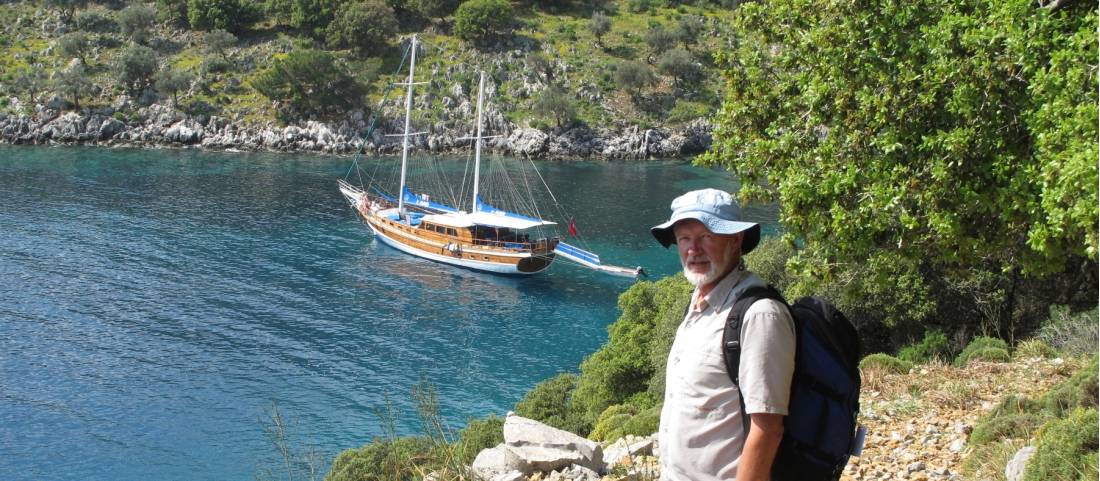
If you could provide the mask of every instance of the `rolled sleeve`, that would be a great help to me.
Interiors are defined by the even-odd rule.
[[[742,327],[742,349],[739,370],[739,385],[746,413],[787,414],[791,383],[795,362],[796,337],[794,324],[789,311],[783,304],[772,300],[763,300],[753,304],[746,312]]]

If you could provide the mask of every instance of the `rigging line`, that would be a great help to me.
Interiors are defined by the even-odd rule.
[[[384,92],[378,106],[372,113],[370,122],[367,131],[362,137],[359,150],[353,158],[353,165],[358,171],[358,164],[357,160],[364,154],[366,148],[367,140],[373,133],[376,127],[382,111],[391,91],[395,88],[395,84],[390,84]],[[403,56],[393,76],[398,76],[402,68],[411,51],[411,42]],[[350,173],[350,169],[347,175],[345,173],[345,181]],[[360,174],[360,185],[362,185],[361,172]],[[377,165],[375,172],[377,174]]]

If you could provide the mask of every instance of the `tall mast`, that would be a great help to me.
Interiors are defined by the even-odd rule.
[[[475,143],[475,169],[473,181],[473,196],[471,212],[477,212],[477,202],[478,198],[479,180],[480,154],[482,138],[482,116],[483,94],[485,79],[483,70],[480,76],[478,101],[477,108],[477,131]]]
[[[405,125],[403,138],[401,171],[400,178],[400,186],[398,194],[398,209],[399,217],[403,212],[403,198],[405,190],[407,157],[408,147],[410,132],[410,125],[415,62],[416,56],[417,36],[413,35],[411,43],[411,56],[409,74],[407,87]]]

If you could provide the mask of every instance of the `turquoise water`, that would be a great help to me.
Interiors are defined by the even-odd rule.
[[[422,378],[435,386],[447,421],[456,428],[468,419],[507,412],[534,383],[575,367],[606,340],[606,326],[617,318],[616,299],[633,281],[592,273],[560,261],[537,278],[509,278],[477,273],[412,258],[378,243],[355,217],[334,186],[350,165],[348,158],[282,154],[239,154],[168,150],[0,147],[0,478],[20,480],[250,480],[263,468],[280,468],[259,420],[274,401],[292,425],[291,439],[297,447],[311,446],[328,456],[365,443],[386,430],[376,413],[389,397],[399,413],[396,428],[401,435],[420,431],[410,391]],[[727,175],[672,162],[622,163],[539,162],[539,167],[559,201],[574,217],[586,244],[613,265],[641,265],[658,277],[678,270],[675,255],[652,242],[647,228],[667,217],[669,200],[685,190],[705,186],[734,188]],[[773,209],[748,210],[746,216],[763,222],[776,218]]]

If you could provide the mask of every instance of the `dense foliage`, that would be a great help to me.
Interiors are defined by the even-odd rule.
[[[701,163],[728,167],[743,179],[743,199],[778,201],[788,237],[804,246],[793,265],[801,292],[833,291],[851,302],[875,298],[872,305],[896,311],[867,315],[887,326],[928,323],[980,324],[1005,338],[1014,335],[1018,322],[1033,323],[1044,306],[1024,312],[1020,296],[1043,287],[1031,280],[1094,268],[1097,251],[1097,72],[1096,5],[1073,1],[1053,10],[1025,0],[997,2],[983,0],[858,3],[831,1],[786,0],[742,5],[735,16],[736,47],[717,55],[727,78],[726,100],[716,119],[715,146]],[[1082,283],[1046,296],[1072,298]]]
[[[269,99],[281,102],[285,108],[284,113],[298,115],[322,114],[337,109],[345,109],[361,104],[364,92],[363,87],[338,64],[336,58],[328,52],[303,49],[293,51],[285,58],[275,60],[270,68],[260,74],[253,82],[253,87]]]
[[[509,30],[514,20],[514,13],[510,4],[504,0],[468,0],[460,5],[455,13],[454,34],[461,38],[473,42],[486,42],[503,34]]]
[[[118,23],[121,33],[132,41],[137,43],[144,44],[151,38],[153,25],[156,21],[156,11],[152,8],[142,4],[136,4],[123,9],[118,16]]]
[[[329,46],[341,48],[353,48],[361,54],[373,51],[378,51],[385,48],[387,40],[397,32],[398,22],[393,9],[381,0],[366,0],[366,1],[346,3],[337,10],[334,21],[327,28],[326,40]]]
[[[221,29],[233,32],[238,32],[249,26],[261,18],[261,12],[258,6],[247,0],[189,0],[187,7],[188,20],[191,27],[197,30],[206,30]]]
[[[151,48],[140,45],[134,45],[127,48],[116,58],[115,69],[119,82],[132,93],[138,93],[152,84],[153,76],[157,70],[157,60],[155,52]]]

